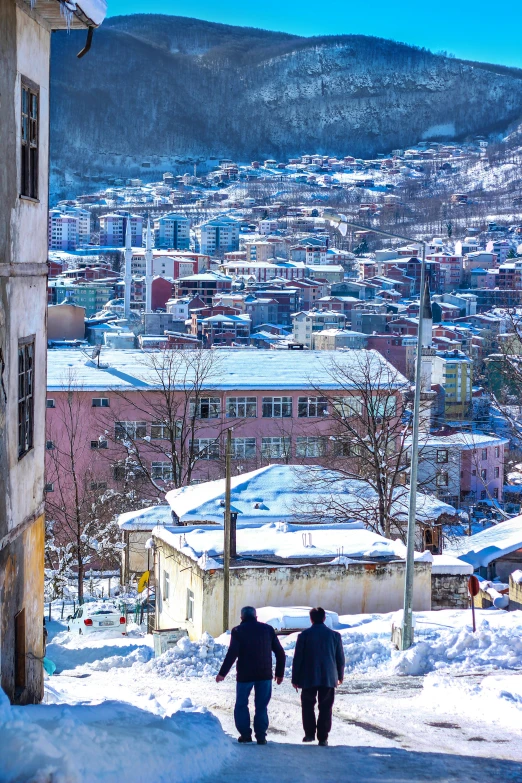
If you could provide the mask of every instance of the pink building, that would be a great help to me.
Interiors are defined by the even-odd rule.
[[[315,462],[327,456],[332,467],[346,456],[339,455],[333,434],[335,423],[329,415],[328,395],[343,398],[351,396],[345,377],[340,387],[335,385],[324,370],[328,352],[223,349],[203,352],[210,362],[204,386],[209,392],[199,391],[190,439],[200,455],[190,480],[207,480],[222,476],[224,469],[224,431],[233,425],[233,468],[240,472],[273,462]],[[64,414],[72,396],[75,407],[78,433],[75,454],[88,482],[101,488],[119,487],[125,467],[125,433],[139,441],[145,469],[152,473],[160,486],[172,487],[172,463],[167,457],[169,445],[159,411],[163,403],[160,376],[153,362],[166,362],[164,352],[146,353],[139,350],[104,350],[99,367],[81,352],[72,350],[51,350],[48,354],[47,436],[48,440],[48,484],[53,485],[52,469],[54,449],[66,450],[69,429],[64,421]],[[375,375],[380,378],[383,395],[396,395],[404,382],[388,364],[379,353],[353,350],[342,355],[348,367],[367,359],[375,364]],[[176,379],[184,378],[185,390],[173,388],[171,403],[182,420],[192,393],[194,379],[189,357],[186,371],[176,373]],[[133,483],[140,481],[137,470]],[[318,391],[324,389],[324,398]]]

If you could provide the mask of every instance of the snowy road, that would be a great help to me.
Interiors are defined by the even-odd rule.
[[[62,632],[49,644],[48,652],[58,665],[57,674],[46,682],[46,702],[52,706],[31,708],[25,714],[49,732],[44,740],[58,736],[67,759],[31,759],[31,770],[74,767],[78,747],[95,736],[100,747],[110,748],[117,736],[120,767],[82,768],[62,779],[72,783],[173,783],[230,783],[274,783],[358,781],[386,783],[430,782],[522,783],[522,613],[485,613],[478,615],[485,628],[480,636],[461,631],[468,619],[458,613],[426,613],[417,617],[427,630],[419,632],[419,641],[408,665],[431,672],[423,676],[399,676],[391,665],[387,616],[353,616],[343,644],[358,664],[349,671],[336,699],[330,748],[302,744],[299,698],[286,679],[282,686],[274,685],[267,746],[238,746],[233,719],[235,684],[232,675],[218,685],[213,678],[226,649],[209,639],[193,645],[188,641],[158,659],[152,658],[151,639],[135,633],[127,637],[75,637]],[[0,783],[41,778],[24,774],[2,776],[2,707],[0,703]],[[39,746],[34,722],[27,734],[29,744],[20,750],[20,756]],[[288,636],[284,642],[291,657],[294,644]],[[62,630],[56,622],[52,632]],[[440,663],[443,650],[447,662]]]

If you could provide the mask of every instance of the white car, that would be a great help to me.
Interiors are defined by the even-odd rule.
[[[116,605],[107,603],[100,603],[95,602],[84,604],[77,609],[75,613],[67,618],[68,624],[67,629],[72,632],[78,632],[79,635],[102,631],[113,630],[118,632],[118,634],[126,635],[127,629],[127,624],[125,616]]]

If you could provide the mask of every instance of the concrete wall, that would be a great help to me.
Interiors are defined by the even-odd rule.
[[[267,606],[308,606],[321,605],[340,614],[352,614],[395,611],[402,606],[404,586],[404,562],[396,562],[387,564],[365,563],[346,566],[321,565],[237,568],[231,570],[230,605],[230,627],[239,623],[241,608],[246,605]],[[161,549],[159,571],[160,591],[163,592],[163,573],[167,569],[170,579],[170,599],[158,601],[160,628],[179,627],[186,628],[191,638],[198,638],[204,630],[215,636],[222,634],[223,570],[202,571],[195,562],[162,542],[158,542]],[[414,611],[431,609],[431,563],[417,563],[415,569]],[[195,610],[193,623],[186,620],[187,589],[194,593]]]
[[[509,610],[522,610],[522,584],[514,581],[510,575],[509,582]]]

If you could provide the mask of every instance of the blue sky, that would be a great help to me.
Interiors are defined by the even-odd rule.
[[[108,0],[109,16],[132,13],[162,13],[193,17],[222,23],[257,27],[288,32],[304,36],[353,33],[374,35],[426,47],[435,52],[445,50],[459,57],[522,67],[522,48],[520,44],[520,31],[522,23],[522,4],[513,2],[494,4],[485,0],[439,0],[423,3],[418,0],[402,0],[393,3],[388,0],[374,0],[366,3],[332,0],[325,4],[301,0],[264,0],[260,3],[232,0],[228,1],[190,0]]]

